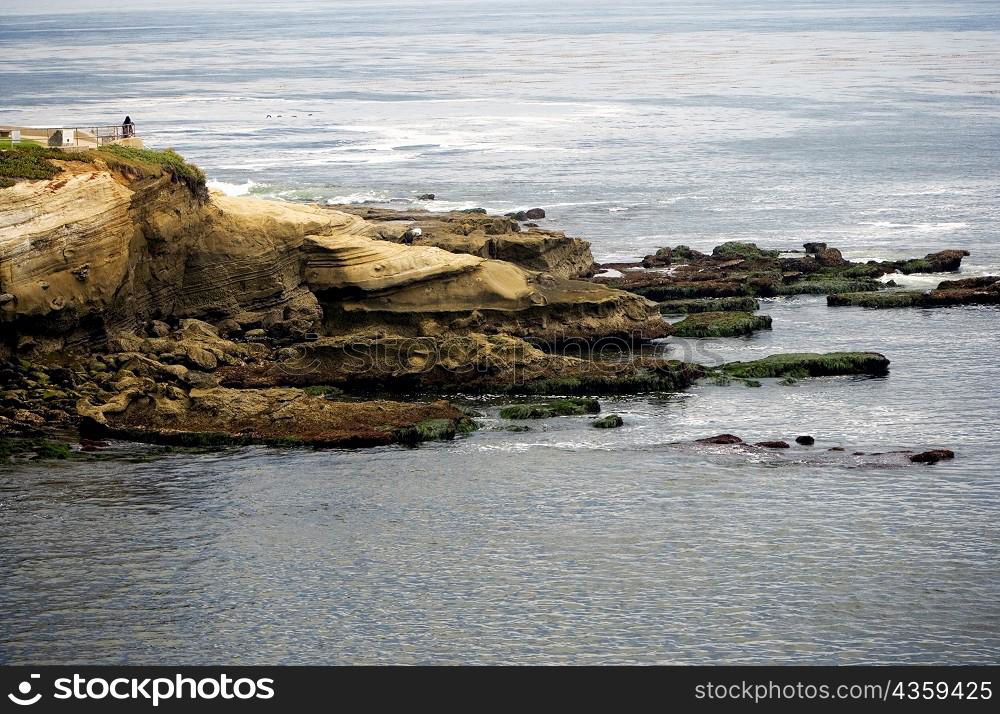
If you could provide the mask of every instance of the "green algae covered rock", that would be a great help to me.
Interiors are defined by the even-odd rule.
[[[779,251],[765,250],[761,249],[755,243],[744,241],[730,241],[714,247],[712,255],[716,257],[731,258],[775,258],[779,256]]]
[[[601,412],[598,400],[587,398],[571,398],[535,404],[511,405],[500,410],[500,417],[504,419],[540,419],[561,416],[572,416],[597,413]]]
[[[923,299],[924,293],[917,291],[899,291],[887,292],[857,292],[827,295],[827,305],[832,306],[854,306],[881,309],[908,307],[919,305]]]
[[[673,326],[675,336],[695,338],[724,337],[747,335],[755,331],[771,328],[771,317],[764,315],[756,315],[746,312],[705,312],[690,315],[682,321]]]
[[[672,300],[660,303],[660,313],[677,313],[688,314],[710,312],[736,311],[741,312],[753,312],[760,309],[760,304],[755,298],[748,296],[678,300]]]
[[[810,377],[852,375],[862,375],[881,376],[888,373],[890,361],[882,354],[871,352],[837,352],[833,353],[796,353],[780,354],[753,361],[726,363],[719,369],[730,376],[739,379],[784,378],[793,380]]]

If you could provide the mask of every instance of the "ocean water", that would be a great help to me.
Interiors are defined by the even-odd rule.
[[[880,311],[826,307],[823,297],[765,300],[774,330],[738,339],[667,341],[675,356],[708,363],[787,351],[878,350],[893,360],[889,377],[820,379],[753,389],[704,385],[681,394],[603,400],[604,411],[623,415],[624,429],[595,430],[586,416],[541,421],[525,434],[504,431],[495,399],[482,402],[484,430],[451,443],[357,451],[292,451],[252,448],[195,454],[120,443],[102,460],[0,467],[0,662],[255,663],[996,663],[1000,654],[999,383],[1000,310],[983,308]],[[79,125],[118,122],[129,113],[150,146],[172,146],[204,168],[217,188],[284,199],[450,208],[546,208],[545,224],[591,240],[597,260],[625,260],[680,242],[702,249],[736,238],[783,250],[822,239],[855,259],[912,256],[951,247],[971,250],[963,275],[1000,272],[1000,6],[991,1],[677,2],[402,2],[116,3],[116,12],[97,12],[98,3],[15,0],[0,18],[0,124]],[[767,455],[685,447],[682,442],[723,431],[754,441],[814,434],[818,444]],[[852,454],[951,447],[959,457],[930,467],[892,465],[891,458]],[[947,276],[910,276],[900,282],[927,287]]]

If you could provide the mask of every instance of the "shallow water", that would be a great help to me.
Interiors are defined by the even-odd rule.
[[[604,410],[626,418],[622,430],[593,430],[588,416],[546,420],[525,433],[503,432],[496,401],[482,401],[484,430],[451,443],[360,451],[235,450],[194,454],[116,444],[117,459],[0,467],[0,662],[258,663],[485,662],[996,663],[1000,649],[1000,559],[998,310],[978,308],[880,311],[826,307],[823,297],[765,300],[774,330],[739,339],[667,341],[673,355],[710,364],[786,351],[877,350],[893,360],[889,377],[804,380],[793,386],[698,386],[685,394],[601,400]],[[621,10],[595,3],[423,3],[299,4],[295,12],[274,8],[175,9],[145,13],[19,15],[0,19],[0,124],[90,123],[130,113],[151,145],[172,144],[229,189],[299,199],[409,202],[429,190],[443,199],[426,206],[546,207],[551,225],[592,240],[598,260],[631,258],[680,241],[701,249],[738,237],[789,250],[808,240],[827,240],[853,258],[906,257],[953,246],[970,249],[967,275],[1000,271],[998,125],[1000,18],[992,2],[801,2],[786,7],[718,1],[670,6],[639,2]],[[814,434],[817,445],[764,454],[678,444],[722,431],[753,441]],[[951,447],[959,458],[932,466],[900,466],[852,453]],[[945,276],[911,276],[906,283],[928,285]],[[57,67],[49,60],[52,47],[68,50]]]

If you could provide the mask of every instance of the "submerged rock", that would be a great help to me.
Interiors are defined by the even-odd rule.
[[[910,461],[917,463],[922,463],[933,464],[943,460],[948,460],[952,459],[956,456],[953,451],[946,449],[936,449],[923,452],[910,456]]]
[[[721,445],[742,444],[744,443],[740,437],[730,434],[722,434],[714,436],[702,438],[696,440],[696,443],[711,444]]]
[[[803,445],[811,445],[815,444],[815,438],[809,435],[800,435],[795,438],[796,443]]]
[[[777,449],[786,449],[791,447],[787,442],[780,440],[774,440],[772,441],[763,441],[755,443],[755,446],[766,448]]]

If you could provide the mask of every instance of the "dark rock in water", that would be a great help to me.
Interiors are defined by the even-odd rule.
[[[955,455],[953,451],[945,449],[936,449],[912,455],[910,458],[910,462],[933,464],[943,460],[953,459]]]
[[[891,267],[903,274],[945,272],[951,272],[958,271],[961,266],[962,259],[971,254],[967,251],[950,249],[928,254],[924,258],[884,263],[887,267]]]
[[[807,435],[799,435],[795,440],[797,444],[804,445],[812,445],[816,442],[813,436]]]
[[[803,244],[806,253],[815,254],[820,253],[827,250],[828,245],[824,242],[808,242]]]
[[[827,451],[841,452],[845,451],[844,447],[830,447]]]
[[[742,439],[737,436],[730,434],[721,434],[696,440],[696,443],[715,444],[727,445],[730,444],[740,444],[744,443]]]
[[[525,211],[525,215],[527,219],[532,220],[542,219],[546,217],[546,213],[544,209],[535,207],[537,208],[532,208]]]
[[[842,254],[838,249],[832,248],[826,248],[815,253],[817,262],[824,267],[840,267],[848,265],[848,261],[843,258]]]
[[[427,194],[422,194],[418,196],[418,200],[435,200],[436,197],[434,193],[425,193]]]
[[[596,428],[617,428],[623,426],[624,422],[622,418],[616,414],[610,414],[593,422],[592,426]]]
[[[936,290],[970,290],[987,288],[994,285],[1000,281],[1000,276],[981,276],[956,280],[947,280],[939,283]]]
[[[672,249],[668,246],[657,250],[655,254],[645,256],[640,264],[646,268],[663,267],[670,266],[672,259]]]
[[[791,447],[787,442],[780,440],[775,440],[773,441],[764,441],[758,442],[754,445],[756,446],[775,449],[786,449]]]

